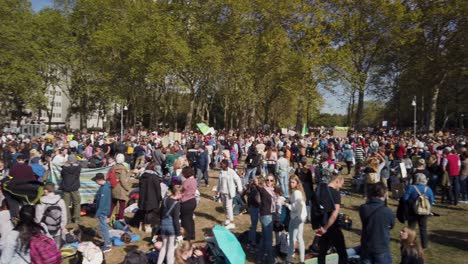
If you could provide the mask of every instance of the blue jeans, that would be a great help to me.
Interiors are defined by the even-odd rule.
[[[263,262],[264,256],[266,253],[268,259],[266,263],[271,264],[275,264],[275,258],[273,254],[273,226],[272,215],[266,215],[260,217],[260,221],[262,226],[262,239],[260,244],[260,248],[257,254],[257,262],[260,263],[264,263],[266,262]]]
[[[111,243],[110,238],[108,225],[106,219],[107,221],[107,216],[105,215],[99,215],[98,218],[99,224],[99,228],[102,234],[104,242],[104,246],[111,246]]]
[[[196,175],[198,186],[199,187],[200,187],[202,178],[204,179],[206,185],[208,185],[208,178],[206,172],[201,169],[197,168],[196,171]]]
[[[390,253],[389,252],[385,252],[387,253],[375,254],[369,253],[367,259],[363,259],[362,262],[364,264],[392,264],[392,257]]]
[[[257,207],[249,207],[248,210],[250,216],[251,222],[251,224],[249,232],[249,243],[254,246],[256,245],[256,231],[259,218],[259,208]]]
[[[247,167],[246,172],[244,178],[244,183],[243,181],[244,186],[247,186],[250,180],[255,178],[256,174],[256,172],[257,168],[255,167],[253,167],[253,168]]]
[[[460,176],[460,190],[463,202],[464,201],[468,201],[468,176]]]
[[[278,179],[281,190],[284,197],[289,197],[289,192],[288,188],[289,176],[288,172],[280,172],[278,176]]]

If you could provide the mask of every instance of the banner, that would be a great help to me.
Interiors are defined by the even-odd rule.
[[[301,136],[305,136],[306,135],[309,133],[308,128],[305,122],[303,125],[303,126],[301,134]]]
[[[103,173],[105,176],[110,169],[110,167],[105,167],[101,168],[82,168],[80,175],[80,187],[79,191],[81,198],[81,204],[93,203],[96,194],[100,186],[95,182],[91,180],[97,173]],[[56,184],[56,186],[60,186],[61,178],[61,167],[54,164],[52,164],[51,172],[47,181],[52,182]]]
[[[286,128],[281,128],[281,134],[285,135],[288,134],[288,129]]]
[[[204,123],[198,123],[196,124],[198,128],[203,135],[206,135],[210,133],[213,134],[215,133],[215,131],[213,127],[210,127]]]
[[[341,127],[335,126],[333,130],[333,137],[336,138],[346,138],[348,133],[348,127]]]

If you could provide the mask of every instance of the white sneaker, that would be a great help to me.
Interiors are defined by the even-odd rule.
[[[227,229],[232,229],[236,228],[235,224],[233,223],[231,223],[227,225],[224,227]]]

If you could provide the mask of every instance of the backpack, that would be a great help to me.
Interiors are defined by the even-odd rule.
[[[119,182],[119,180],[116,175],[115,168],[113,167],[108,171],[106,180],[109,182],[110,182],[111,188],[115,188]]]
[[[413,208],[416,215],[429,215],[431,211],[431,206],[430,202],[428,198],[425,194],[427,190],[427,185],[424,189],[424,191],[422,194],[419,190],[415,185],[414,188],[418,194],[418,197],[415,202]]]
[[[31,264],[60,264],[62,259],[61,252],[58,248],[53,239],[41,233],[31,237],[30,244],[30,252]]]
[[[61,207],[57,204],[60,202],[60,198],[56,203],[52,204],[49,204],[44,212],[41,222],[45,224],[50,235],[54,236],[58,235],[61,228],[62,212]]]

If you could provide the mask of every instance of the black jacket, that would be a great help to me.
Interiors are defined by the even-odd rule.
[[[61,174],[61,176],[62,180],[60,184],[60,189],[65,192],[71,192],[78,191],[80,187],[80,180],[81,166],[77,164],[67,164],[62,167]]]
[[[395,216],[391,209],[385,206],[382,200],[372,197],[367,203],[360,206],[359,213],[363,228],[362,227],[361,244],[364,258],[367,253],[380,254],[390,252],[390,231],[395,224]]]
[[[138,205],[139,209],[149,211],[147,210],[160,209],[160,203],[162,199],[161,194],[160,180],[158,176],[153,172],[145,171],[141,176],[139,182],[139,196]]]

